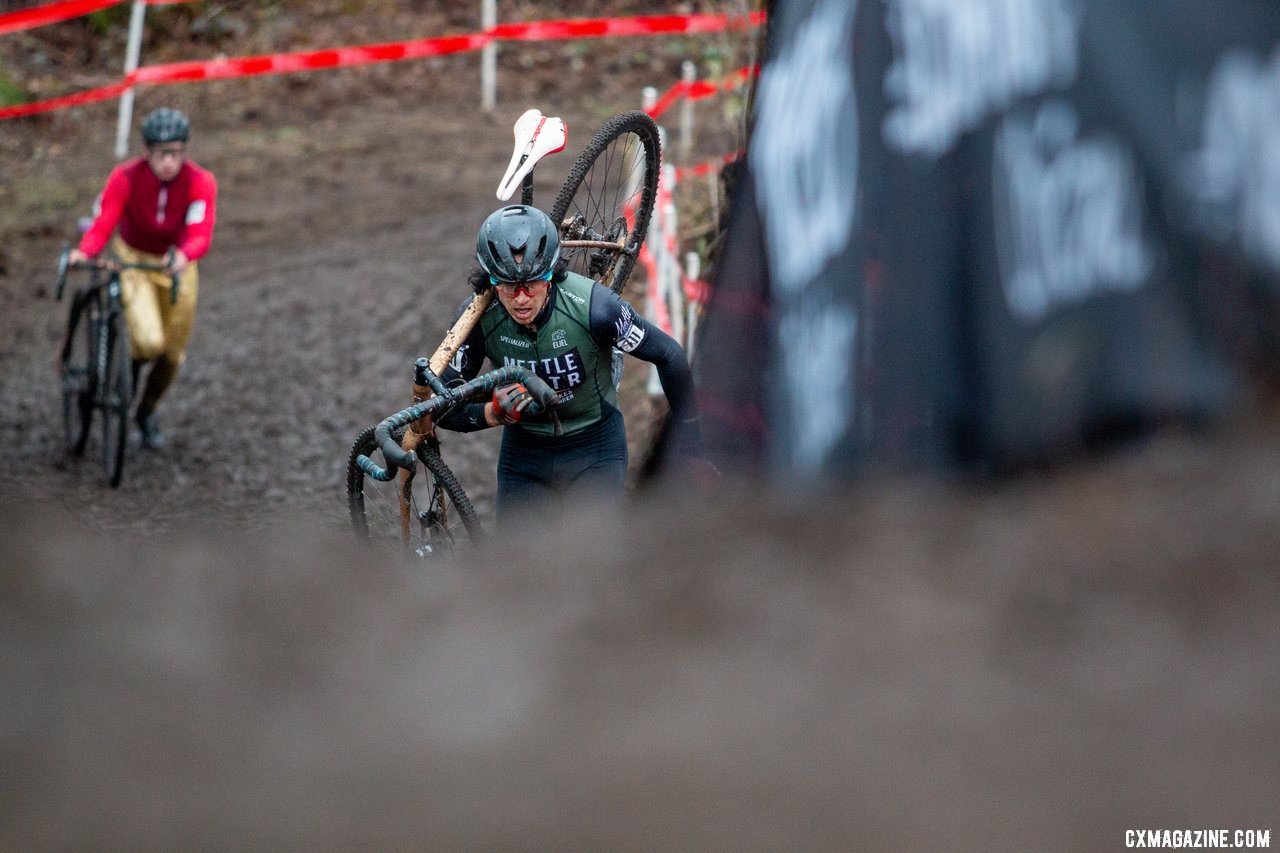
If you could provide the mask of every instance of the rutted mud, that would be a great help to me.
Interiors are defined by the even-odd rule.
[[[584,512],[578,523],[435,570],[375,563],[347,537],[341,478],[350,441],[364,427],[407,403],[411,361],[434,348],[465,288],[475,234],[510,154],[510,121],[531,104],[569,121],[571,149],[625,101],[571,95],[513,75],[497,116],[479,116],[469,84],[410,91],[388,70],[351,100],[342,74],[242,91],[229,83],[173,92],[198,122],[192,154],[221,178],[221,215],[214,250],[202,264],[201,304],[187,364],[160,412],[172,441],[162,454],[132,454],[120,490],[107,490],[95,460],[67,461],[60,445],[52,356],[66,311],[49,292],[56,248],[111,166],[112,111],[96,106],[36,126],[22,166],[26,191],[47,193],[49,211],[4,246],[0,295],[0,725],[0,847],[342,849],[780,849],[1073,849],[1120,846],[1125,828],[1275,826],[1277,646],[1280,450],[1275,414],[1213,436],[1164,438],[1146,450],[1067,472],[987,488],[893,483],[841,495],[772,494],[736,484],[712,502],[639,505],[621,526]],[[483,513],[491,508],[496,434],[447,437],[446,456]],[[570,158],[540,168],[539,197],[550,201]],[[264,118],[262,103],[294,89],[307,95]]]

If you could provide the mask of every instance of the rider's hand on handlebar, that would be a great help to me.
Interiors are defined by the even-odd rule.
[[[191,262],[181,249],[174,248],[169,255],[166,271],[169,275],[180,275]]]
[[[119,270],[119,262],[109,258],[95,258],[88,255],[78,248],[72,248],[67,255],[68,267],[93,267],[108,270]]]
[[[533,397],[522,383],[516,382],[495,389],[492,400],[486,407],[485,413],[486,419],[491,425],[496,426],[502,424],[513,424],[519,421],[524,409],[533,401]]]

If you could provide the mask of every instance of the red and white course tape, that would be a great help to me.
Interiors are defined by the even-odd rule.
[[[136,84],[157,85],[348,67],[478,50],[493,41],[526,41],[720,32],[756,27],[764,23],[763,11],[744,16],[726,15],[646,16],[627,18],[578,19],[502,24],[480,33],[302,52],[176,63],[141,67],[118,83],[68,96],[8,107],[0,107],[0,120],[51,111],[75,104],[107,99]],[[68,0],[90,5],[104,0]]]
[[[0,35],[25,30],[91,14],[95,12],[124,2],[124,0],[60,0],[60,1],[17,11],[0,14]],[[191,0],[145,0],[146,5],[167,5],[187,2]]]

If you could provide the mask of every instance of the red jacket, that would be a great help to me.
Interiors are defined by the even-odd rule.
[[[111,173],[95,208],[95,220],[80,242],[79,248],[89,256],[96,256],[103,248],[118,224],[121,237],[127,245],[142,252],[161,255],[176,245],[192,262],[204,255],[210,247],[216,215],[217,184],[213,174],[190,161],[185,161],[176,178],[166,183],[161,182],[144,159],[138,158],[119,164]]]

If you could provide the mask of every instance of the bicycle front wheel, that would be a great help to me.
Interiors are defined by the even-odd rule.
[[[599,130],[576,160],[553,206],[551,214],[561,231],[562,243],[561,256],[567,261],[569,270],[599,281],[620,294],[636,261],[653,213],[659,179],[660,143],[658,128],[651,117],[641,111],[628,111],[613,117]],[[619,248],[571,245],[583,241],[618,244]]]
[[[104,463],[110,487],[114,488],[119,486],[122,476],[127,439],[128,415],[132,397],[131,359],[129,334],[121,313],[112,313],[107,317],[106,330],[107,339],[106,362],[100,398],[103,411],[103,443]]]
[[[96,386],[94,364],[95,344],[99,307],[96,299],[89,295],[78,293],[71,299],[66,334],[60,356],[60,384],[64,440],[68,451],[77,456],[83,455],[87,442],[91,423]]]
[[[347,468],[348,507],[354,530],[359,537],[379,545],[391,545],[402,553],[421,558],[428,558],[450,553],[482,536],[479,517],[454,475],[440,456],[437,448],[425,442],[417,448],[417,456],[425,471],[419,469],[414,477],[406,482],[401,476],[384,483],[367,478],[355,463],[360,454],[375,459],[381,457],[374,435],[374,427],[370,427],[360,434],[352,447]],[[393,438],[398,442],[402,440],[407,426],[392,431]]]

